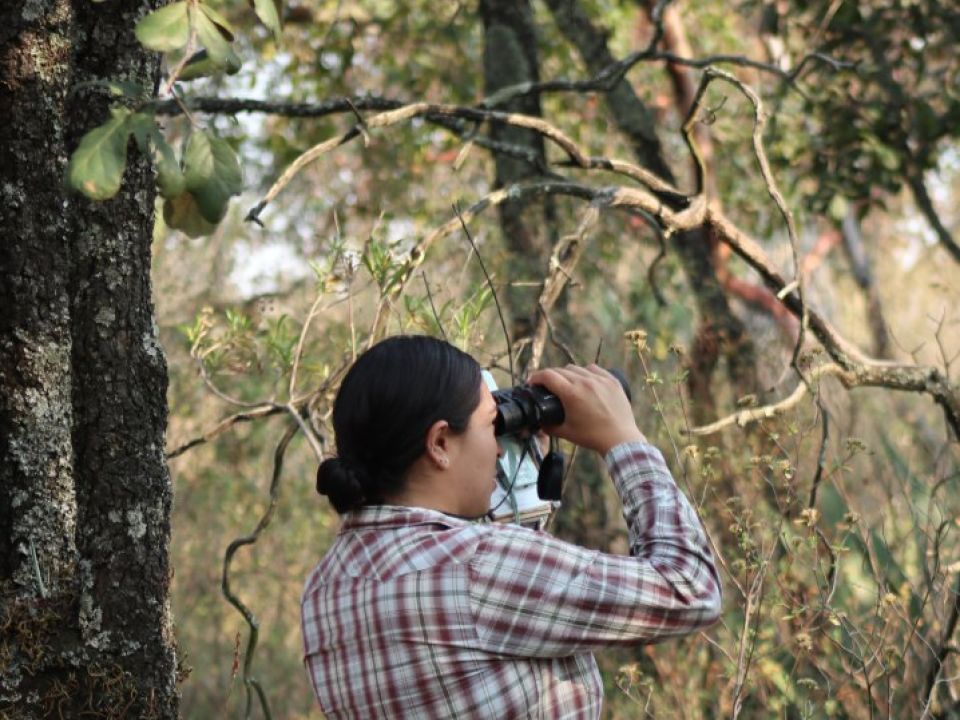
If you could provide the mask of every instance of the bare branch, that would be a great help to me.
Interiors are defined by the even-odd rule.
[[[795,284],[800,313],[800,328],[790,364],[800,373],[798,361],[803,343],[808,320],[808,316],[804,297],[803,278],[803,267],[799,257],[799,242],[793,216],[777,186],[763,146],[763,132],[767,119],[767,114],[759,97],[752,89],[731,74],[715,68],[707,68],[691,109],[690,116],[694,115],[708,85],[714,80],[721,80],[734,86],[750,101],[754,108],[754,127],[752,137],[754,152],[769,194],[774,201],[786,224],[794,265],[795,276],[791,284]],[[684,136],[688,143],[695,146],[687,125],[690,121],[689,116],[684,128]],[[702,161],[697,153],[699,173],[702,173]]]
[[[953,588],[950,592],[952,596],[949,615],[940,640],[939,647],[928,670],[925,682],[925,694],[924,717],[928,717],[928,711],[933,701],[939,677],[943,669],[943,663],[952,648],[950,642],[960,618],[960,574],[958,574]]]
[[[425,103],[415,103],[377,114],[354,126],[346,132],[318,144],[301,155],[288,167],[263,198],[248,214],[247,219],[254,221],[258,219],[260,213],[305,166],[323,155],[361,135],[361,131],[386,127],[427,115],[444,115],[478,121],[490,120],[533,130],[551,140],[567,153],[569,159],[579,167],[590,167],[589,157],[581,151],[575,142],[555,127],[539,118],[520,114],[481,110],[461,106]]]
[[[197,437],[190,440],[167,452],[165,456],[168,460],[172,459],[195,447],[209,442],[238,423],[249,422],[285,412],[283,407],[271,403],[262,405],[257,409],[240,412],[229,416],[220,421],[216,426]]]
[[[872,386],[930,394],[944,411],[947,422],[956,437],[960,437],[960,392],[940,370],[931,366],[906,365],[869,358],[838,333],[829,322],[811,308],[807,308],[810,329],[832,358],[845,372],[839,377],[846,387]],[[714,206],[707,209],[707,220],[721,241],[729,245],[732,250],[757,272],[774,292],[779,293],[789,285],[775,268],[757,243],[741,231]],[[795,293],[791,291],[781,296],[782,303],[796,316],[802,316],[803,309]]]
[[[432,313],[435,321],[445,341],[449,341],[433,299],[432,293],[425,272],[421,272],[421,276]]]
[[[549,314],[565,288],[588,243],[589,238],[588,234],[599,218],[599,209],[591,204],[574,233],[561,238],[554,248],[550,258],[550,271],[543,283],[543,288],[537,303],[538,318],[533,334],[531,356],[528,367],[535,370],[539,367],[549,330]]]
[[[791,394],[786,398],[778,402],[760,407],[746,409],[730,415],[708,425],[684,430],[689,434],[695,436],[704,436],[714,434],[735,424],[742,427],[762,419],[767,419],[779,416],[796,407],[800,401],[808,393],[808,383],[800,382]],[[830,363],[818,367],[808,374],[807,379],[811,382],[825,375],[843,376],[845,372],[840,366],[834,363]],[[848,376],[848,382],[854,382],[853,378]]]
[[[269,500],[267,508],[254,529],[250,534],[236,538],[228,546],[225,552],[222,569],[221,591],[228,602],[238,610],[248,625],[249,635],[244,660],[242,676],[247,696],[247,714],[248,718],[252,697],[252,692],[256,692],[263,712],[267,720],[271,718],[270,709],[260,683],[252,675],[251,668],[259,636],[259,622],[251,610],[232,591],[230,580],[230,565],[237,550],[244,546],[256,543],[260,534],[269,524],[279,496],[279,485],[286,449],[300,427],[295,423],[291,423],[280,440],[274,454],[274,466],[269,491]]]

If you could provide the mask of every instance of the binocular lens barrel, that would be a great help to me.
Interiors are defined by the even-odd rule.
[[[499,436],[516,434],[524,430],[532,434],[544,427],[561,424],[566,416],[560,399],[541,385],[519,385],[508,389],[497,390],[492,393],[497,405],[497,416],[495,422],[495,435]],[[631,390],[624,374],[619,369],[608,369],[619,381],[628,398],[632,400]]]
[[[527,428],[532,434],[542,427],[563,423],[565,416],[560,399],[541,386],[517,386],[511,389],[494,391],[493,395],[497,405],[497,416],[495,422],[495,435],[499,436],[516,434]]]

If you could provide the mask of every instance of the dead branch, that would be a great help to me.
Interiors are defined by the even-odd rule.
[[[516,113],[507,113],[447,104],[415,103],[373,115],[340,135],[332,137],[301,154],[282,174],[262,199],[247,215],[247,220],[258,221],[261,212],[305,166],[322,156],[372,129],[388,127],[417,118],[428,116],[446,116],[479,122],[494,121],[535,131],[553,142],[565,152],[571,165],[585,169],[604,169],[652,186],[652,190],[680,196],[679,192],[649,171],[630,163],[590,157],[571,139],[560,130],[540,118]]]
[[[941,407],[955,438],[960,436],[960,392],[940,370],[931,366],[907,365],[870,358],[840,335],[830,323],[812,308],[807,308],[809,328],[830,356],[845,372],[839,376],[846,388],[869,386],[924,393],[929,394]],[[707,220],[722,241],[757,272],[795,316],[802,317],[803,309],[794,290],[779,295],[788,285],[756,242],[740,230],[713,205],[707,209]]]
[[[209,442],[236,424],[257,420],[284,412],[284,408],[271,403],[263,405],[256,409],[236,413],[225,418],[212,428],[201,435],[186,442],[167,452],[165,456],[168,460],[172,459],[199,445]]]
[[[785,222],[793,259],[795,276],[791,284],[796,286],[796,296],[800,312],[800,327],[791,360],[791,366],[799,373],[798,360],[803,344],[808,320],[803,285],[803,269],[799,255],[799,241],[792,212],[787,205],[775,181],[763,144],[763,132],[767,119],[767,114],[758,95],[744,83],[731,74],[715,68],[707,68],[690,111],[690,118],[695,115],[706,89],[712,81],[719,80],[734,86],[750,101],[754,109],[754,126],[752,136],[754,152],[768,193],[775,203]],[[695,146],[695,141],[685,123],[684,136],[689,145]],[[699,180],[702,184],[703,161],[696,150]]]
[[[538,318],[533,334],[531,356],[528,367],[532,370],[539,368],[550,326],[549,315],[570,279],[589,241],[589,233],[599,218],[599,210],[591,204],[574,233],[561,238],[554,248],[550,258],[550,271],[543,283],[543,288],[537,303]]]
[[[759,420],[777,417],[796,407],[800,401],[808,393],[808,383],[800,382],[791,394],[786,398],[778,402],[760,407],[746,409],[727,416],[709,425],[686,429],[685,432],[693,436],[704,436],[714,434],[735,424],[741,428]],[[845,371],[835,363],[829,363],[816,368],[806,376],[809,383],[825,375],[829,375],[844,377]],[[853,383],[854,379],[848,375],[847,382]]]

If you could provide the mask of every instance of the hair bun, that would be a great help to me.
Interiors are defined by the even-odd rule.
[[[358,468],[336,457],[323,460],[318,469],[316,487],[318,493],[327,497],[337,512],[343,514],[363,504],[366,499]]]

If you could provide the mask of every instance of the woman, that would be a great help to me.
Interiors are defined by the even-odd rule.
[[[562,401],[567,419],[549,433],[603,454],[618,492],[629,531],[631,557],[594,552],[519,526],[473,523],[488,510],[499,453],[493,425],[497,408],[475,361],[449,344],[428,337],[396,337],[379,343],[361,356],[345,376],[332,412],[338,455],[320,464],[317,486],[344,518],[336,541],[308,579],[301,604],[305,660],[321,708],[328,718],[427,718],[599,718],[603,688],[592,651],[614,645],[649,643],[710,625],[719,615],[720,583],[703,528],[654,447],[646,443],[617,379],[596,366],[549,369],[533,373],[528,382],[545,386]]]

